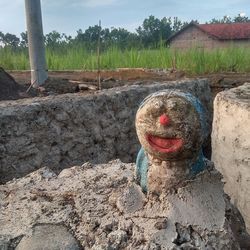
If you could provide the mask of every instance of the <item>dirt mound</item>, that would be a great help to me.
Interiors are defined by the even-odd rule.
[[[8,100],[15,99],[19,98],[19,91],[20,87],[19,86],[12,76],[5,72],[3,68],[0,67],[0,101],[3,100]]]

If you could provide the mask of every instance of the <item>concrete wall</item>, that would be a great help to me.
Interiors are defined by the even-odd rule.
[[[173,39],[170,43],[170,47],[173,48],[181,49],[194,48],[206,48],[210,49],[217,48],[225,48],[234,46],[237,47],[250,47],[250,40],[246,40],[228,41],[226,40],[224,41],[216,39],[206,33],[202,31],[198,28],[194,26],[191,26],[179,34],[175,37]]]
[[[20,177],[43,166],[48,166],[55,170],[57,170],[88,161],[95,163],[105,163],[112,159],[119,158],[125,162],[134,162],[139,146],[135,131],[134,124],[135,114],[140,102],[150,93],[166,88],[176,88],[191,92],[200,99],[208,111],[211,115],[211,93],[207,80],[194,80],[192,81],[169,82],[144,86],[137,86],[125,87],[103,91],[93,95],[71,94],[15,101],[6,101],[0,102],[0,177],[2,182],[12,179],[14,177]]]
[[[239,87],[219,93],[216,97],[214,103],[214,117],[212,137],[212,159],[214,162],[216,167],[223,175],[226,182],[225,187],[225,191],[229,194],[232,199],[232,201],[239,209],[245,220],[248,231],[250,233],[250,83],[249,83]]]

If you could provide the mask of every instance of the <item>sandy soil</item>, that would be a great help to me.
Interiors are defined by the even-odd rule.
[[[0,72],[0,87],[1,89],[0,100],[7,100],[33,97],[38,96],[44,96],[68,93],[82,92],[87,94],[95,92],[98,88],[98,75],[97,71],[49,71],[49,78],[40,90],[37,90],[32,88],[27,92],[30,85],[30,71],[10,71],[6,72],[2,69]],[[139,68],[135,69],[121,68],[122,69],[101,71],[100,75],[101,79],[101,88],[105,89],[127,85],[140,84],[148,84],[154,82],[160,82],[176,80],[187,78],[209,78],[214,96],[219,92],[223,90],[241,85],[246,82],[250,81],[250,73],[230,73],[210,74],[195,76],[188,75],[182,71],[175,71],[159,69],[151,70]]]

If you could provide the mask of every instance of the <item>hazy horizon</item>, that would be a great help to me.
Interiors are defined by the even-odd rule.
[[[213,0],[203,3],[197,0],[186,1],[182,0],[157,0],[153,1],[147,0],[140,0],[136,1],[128,0],[74,0],[70,1],[64,0],[59,1],[53,0],[41,0],[42,8],[44,33],[46,34],[54,30],[69,35],[75,36],[78,29],[84,30],[91,26],[97,25],[100,19],[104,28],[119,27],[124,28],[132,32],[141,25],[144,19],[151,15],[161,19],[164,17],[177,17],[183,21],[198,20],[201,24],[214,18],[219,19],[226,15],[234,17],[243,12],[246,16],[250,16],[250,4],[245,0],[225,0],[217,1]],[[24,0],[0,0],[0,31],[17,35],[26,30]]]

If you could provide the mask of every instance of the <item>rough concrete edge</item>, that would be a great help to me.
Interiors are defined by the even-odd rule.
[[[160,90],[162,86],[166,86],[166,88],[169,84],[170,86],[190,83],[195,82],[207,85],[208,85],[209,88],[209,81],[206,77],[201,79],[189,79],[177,81],[169,81],[159,82],[153,81],[152,84],[144,85],[137,85],[139,84],[131,85],[126,85],[109,89],[101,90],[91,93],[83,94],[85,93],[71,93],[41,97],[37,97],[24,99],[14,100],[8,100],[0,101],[0,109],[6,107],[7,105],[9,109],[10,107],[23,106],[27,106],[34,103],[44,103],[45,101],[49,101],[56,102],[58,98],[59,99],[65,98],[69,99],[75,97],[73,98],[77,98],[81,99],[82,98],[87,99],[96,96],[100,96],[104,95],[108,96],[113,94],[124,93],[128,92],[139,87],[142,89],[149,89],[155,87],[159,87]]]
[[[245,82],[243,85],[233,88],[219,92],[215,97],[213,104],[214,107],[218,102],[219,100],[223,100],[224,101],[232,104],[236,104],[239,106],[245,107],[246,106],[250,106],[250,99],[247,100],[249,101],[241,101],[244,100],[240,98],[236,95],[235,90],[245,88],[243,87],[249,86],[250,89],[250,82]]]

